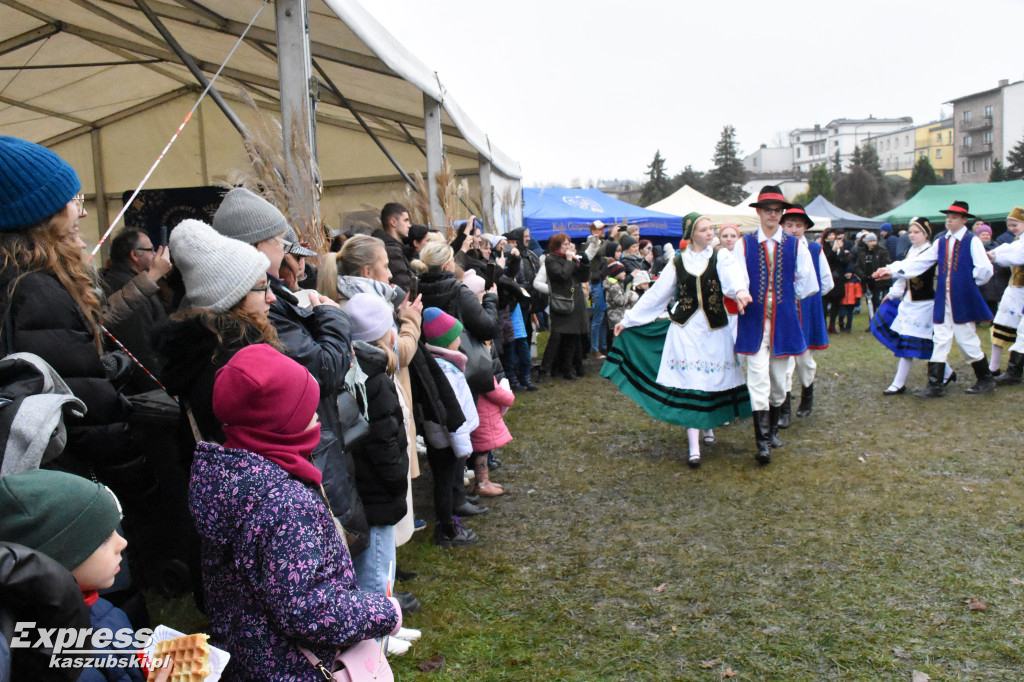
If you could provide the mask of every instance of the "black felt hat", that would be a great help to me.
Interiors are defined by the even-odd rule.
[[[969,213],[968,203],[961,201],[954,201],[948,209],[939,211],[940,213],[947,214],[954,214],[962,216],[969,219],[975,218],[975,215]]]
[[[760,191],[756,202],[749,204],[753,208],[761,208],[768,204],[780,204],[785,208],[790,208],[791,204],[787,202],[781,190],[778,186],[773,186],[770,185],[762,187]]]

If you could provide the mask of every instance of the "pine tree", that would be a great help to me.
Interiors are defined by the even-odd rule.
[[[676,191],[684,186],[688,186],[700,192],[705,193],[707,180],[705,172],[697,171],[691,165],[687,165],[684,170],[672,178],[671,182],[672,192]]]
[[[1024,138],[1010,150],[1007,155],[1006,174],[1006,179],[1011,180],[1024,178]]]
[[[648,181],[644,184],[639,202],[641,206],[648,206],[666,197],[670,193],[669,180],[665,171],[665,159],[660,156],[660,150],[657,150],[654,158],[647,168],[647,173]]]
[[[834,185],[838,181],[842,174],[841,158],[838,148],[835,152],[832,162],[832,166],[830,172],[831,177]]]
[[[1006,169],[1003,166],[999,159],[993,159],[992,166],[988,182],[1000,182],[1008,180]]]
[[[880,165],[880,161],[875,147],[869,144],[860,149],[859,159],[859,165],[863,167],[870,174],[879,179],[883,176]],[[855,158],[858,152],[855,149]]]
[[[925,186],[939,184],[939,177],[930,162],[928,156],[921,156],[915,165],[912,172],[907,190],[907,195],[911,198]]]
[[[834,197],[834,187],[832,179],[824,163],[814,167],[809,177],[807,196],[807,203],[814,200],[817,196],[824,196],[827,200],[832,201]]]
[[[714,167],[707,175],[707,195],[733,206],[745,197],[743,186],[746,180],[746,172],[741,161],[735,139],[735,128],[727,124],[723,129],[720,139],[716,146],[713,158]]]

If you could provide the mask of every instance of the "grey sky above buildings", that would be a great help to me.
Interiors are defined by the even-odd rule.
[[[875,0],[847,3],[795,0],[767,3],[751,0],[686,3],[646,0],[612,3],[555,0],[503,3],[474,0],[363,0],[364,6],[441,79],[463,109],[497,146],[521,163],[525,185],[618,178],[639,179],[658,148],[673,175],[688,164],[701,171],[711,167],[714,147],[725,124],[734,125],[742,156],[764,145],[788,144],[788,131],[841,118],[912,116],[916,125],[952,115],[948,100],[998,86],[999,79],[1024,80],[1024,41],[1016,27],[1024,25],[1024,0],[935,1]]]

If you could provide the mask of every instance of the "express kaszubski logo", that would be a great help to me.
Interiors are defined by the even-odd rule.
[[[129,628],[114,630],[107,628],[40,628],[33,622],[18,622],[15,626],[15,634],[10,643],[10,649],[37,649],[50,654],[50,668],[118,668],[139,667],[142,663],[136,653],[149,645],[153,633],[152,629],[144,628],[136,631]],[[159,661],[154,665],[149,663],[150,667],[159,667]]]

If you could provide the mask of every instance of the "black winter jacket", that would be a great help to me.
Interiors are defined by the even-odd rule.
[[[108,296],[129,286],[138,289],[138,296],[145,300],[145,305],[139,307],[135,314],[125,320],[106,324],[112,334],[131,351],[148,370],[159,376],[161,368],[160,358],[152,346],[152,335],[155,328],[165,323],[168,318],[159,296],[159,289],[156,283],[152,282],[145,273],[136,273],[130,266],[123,264],[114,264],[100,273],[105,292]],[[158,388],[141,370],[134,372],[128,385],[127,393],[138,393]]]
[[[88,628],[90,624],[89,609],[83,600],[81,591],[71,573],[50,557],[27,547],[13,543],[0,542],[0,634],[9,641],[16,635],[15,626],[18,621],[34,621],[37,628]],[[49,662],[53,649],[49,648],[15,648],[11,660],[11,680],[41,680],[68,681],[77,680],[82,673],[80,668],[67,669],[51,668]]]
[[[25,351],[38,355],[52,366],[66,382],[75,395],[85,403],[88,412],[81,418],[69,417],[67,421],[68,439],[64,452],[55,460],[55,466],[86,477],[94,473],[120,496],[131,497],[134,485],[145,484],[138,480],[144,461],[132,445],[127,422],[130,406],[107,377],[90,324],[71,295],[53,274],[31,271],[19,280],[10,297],[0,308],[8,310],[13,338],[6,340],[11,352]],[[1,291],[5,292],[16,275],[12,268],[0,274]]]
[[[361,368],[367,376],[365,383],[370,432],[353,450],[355,465],[356,485],[370,526],[394,525],[404,517],[407,511],[406,498],[409,469],[408,447],[403,415],[394,380],[386,373],[387,356],[383,350],[362,342],[355,342],[355,352]]]
[[[470,289],[457,280],[452,272],[442,271],[424,273],[420,278],[419,290],[424,308],[437,307],[460,321],[467,332],[480,341],[487,341],[496,337],[499,331],[499,320],[497,312],[497,296],[492,293],[484,293],[482,304]]]
[[[408,249],[401,241],[396,239],[382,229],[378,229],[372,234],[383,241],[388,258],[388,265],[392,275],[391,283],[400,287],[406,292],[410,291],[411,283],[413,275],[409,263]]]

